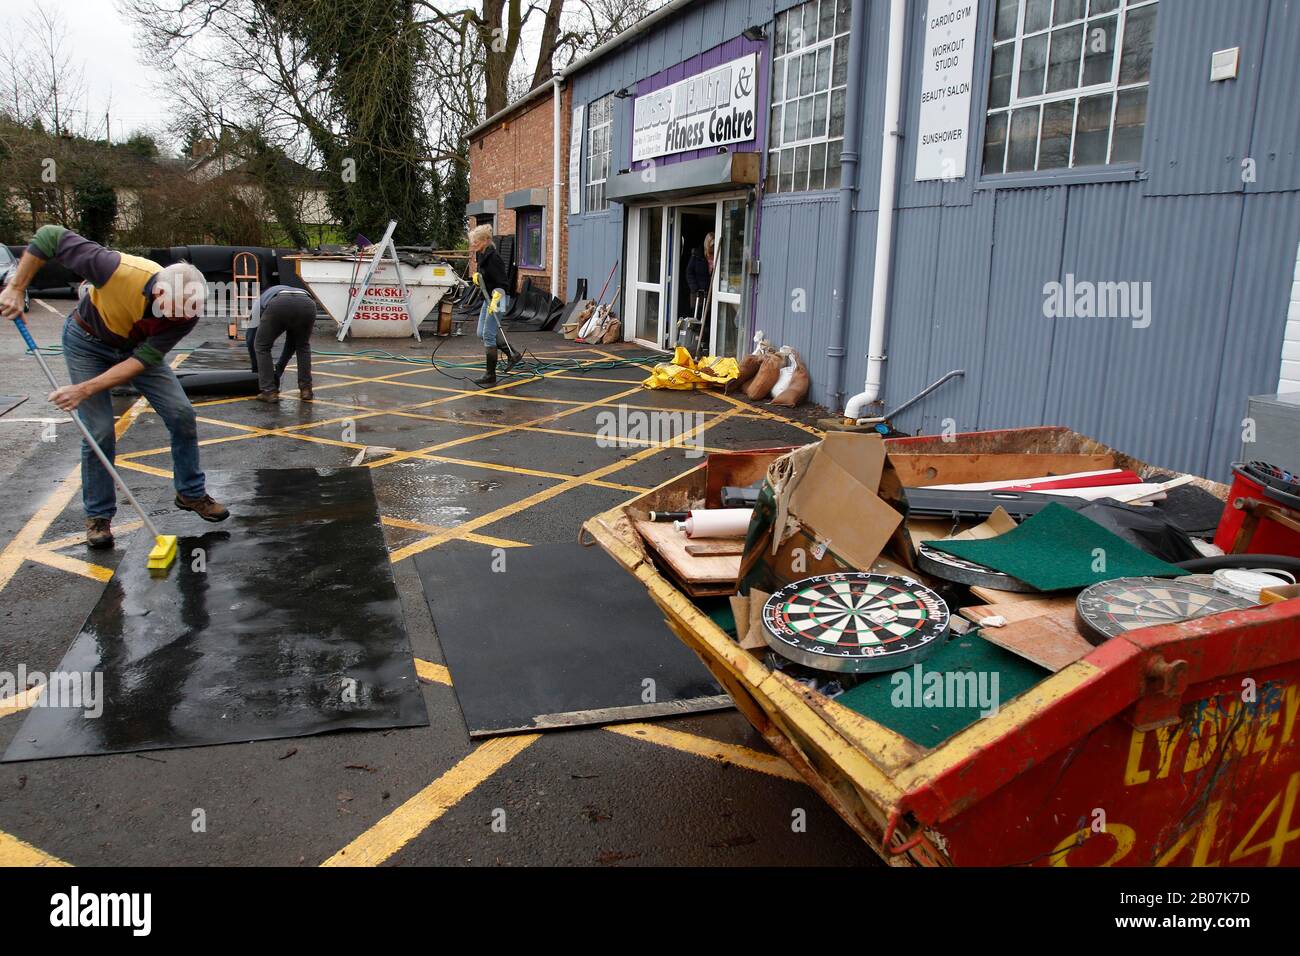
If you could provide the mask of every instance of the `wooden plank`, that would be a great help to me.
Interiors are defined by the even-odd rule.
[[[1035,592],[1013,592],[976,585],[971,585],[970,590],[972,595],[989,604],[1033,603],[1047,600],[1060,599],[1058,594],[1055,599],[1051,593]]]
[[[726,584],[734,586],[740,570],[740,556],[700,556],[688,554],[685,546],[692,541],[684,534],[674,529],[671,523],[652,522],[642,520],[634,522],[637,530],[650,547],[668,564],[675,576],[684,582],[695,584]],[[710,539],[696,539],[694,543],[698,544]]]
[[[929,485],[1030,478],[1116,468],[1114,454],[1009,454],[987,453],[953,454],[909,454],[901,450],[890,450],[888,458],[904,487],[925,487]]]
[[[1072,617],[1061,614],[1048,614],[1012,623],[1000,628],[982,628],[979,633],[986,640],[1054,672],[1058,671],[1091,653],[1094,647],[1080,632]]]
[[[686,553],[694,557],[704,557],[741,556],[744,551],[744,544],[743,539],[728,540],[707,540],[696,543],[687,543],[685,547]]]
[[[1008,623],[1028,620],[1048,615],[1074,615],[1076,598],[1072,595],[1064,597],[1053,597],[1042,595],[1024,595],[1037,600],[1009,602],[983,605],[975,605],[961,609],[960,615],[978,624],[981,619],[993,616],[1003,616]]]

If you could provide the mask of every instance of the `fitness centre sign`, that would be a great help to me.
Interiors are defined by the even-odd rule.
[[[757,133],[757,55],[749,54],[635,99],[632,161],[638,162],[676,153],[755,140]]]

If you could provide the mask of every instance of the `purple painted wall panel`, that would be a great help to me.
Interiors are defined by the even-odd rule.
[[[752,142],[732,144],[729,149],[734,152],[762,152],[766,141],[766,125],[770,114],[767,103],[768,87],[766,80],[768,70],[766,41],[750,41],[741,36],[735,38],[637,82],[635,93],[638,97],[658,90],[750,53],[757,53],[757,68],[758,85],[756,101],[756,136]],[[701,149],[672,154],[655,160],[660,165],[669,165],[713,155],[713,149]],[[631,168],[631,139],[629,138],[625,154],[617,166],[622,169]]]

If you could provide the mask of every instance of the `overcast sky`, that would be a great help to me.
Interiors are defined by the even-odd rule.
[[[76,111],[88,110],[92,118],[92,130],[103,136],[105,113],[111,102],[111,132],[114,140],[124,138],[137,129],[160,129],[163,125],[156,83],[160,80],[137,61],[131,26],[116,10],[112,0],[42,0],[46,8],[60,13],[66,25],[68,50],[73,60],[84,65],[86,103],[73,104]],[[0,5],[0,41],[7,46],[29,42],[25,23],[36,5],[36,0],[1,0]]]
[[[110,114],[112,139],[119,142],[138,130],[154,132],[165,147],[174,147],[167,134],[161,100],[166,88],[166,73],[146,67],[137,58],[132,25],[117,11],[114,0],[40,0],[41,5],[60,14],[67,30],[67,50],[73,61],[81,65],[85,79],[85,102],[72,104],[71,108],[78,113],[74,127],[80,132],[82,111],[90,113],[90,132],[97,137],[103,137],[106,110]],[[31,41],[26,24],[39,0],[0,0],[0,43],[10,46]],[[541,28],[541,16],[532,17],[525,31],[520,61],[531,76]]]

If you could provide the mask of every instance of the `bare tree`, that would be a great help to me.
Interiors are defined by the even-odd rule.
[[[85,100],[84,67],[74,60],[68,43],[67,26],[62,13],[39,2],[26,22],[33,51],[29,62],[34,72],[31,84],[31,92],[36,114],[55,135],[68,135],[73,132],[74,104]]]
[[[196,127],[212,140],[229,131],[256,135],[275,148],[333,178],[331,192],[340,220],[353,221],[358,191],[339,177],[344,160],[366,155],[366,175],[383,166],[389,183],[417,174],[432,203],[457,194],[467,164],[466,133],[533,86],[549,81],[557,63],[567,64],[663,4],[664,0],[118,0],[118,7],[139,26],[143,51],[148,61],[167,64],[166,83],[177,110],[171,121],[175,135]],[[426,229],[448,234],[440,220],[453,220],[457,232],[463,218],[450,199],[440,218],[436,210]],[[378,197],[391,204],[395,194],[379,190]],[[407,196],[414,184],[406,183],[397,190]]]

